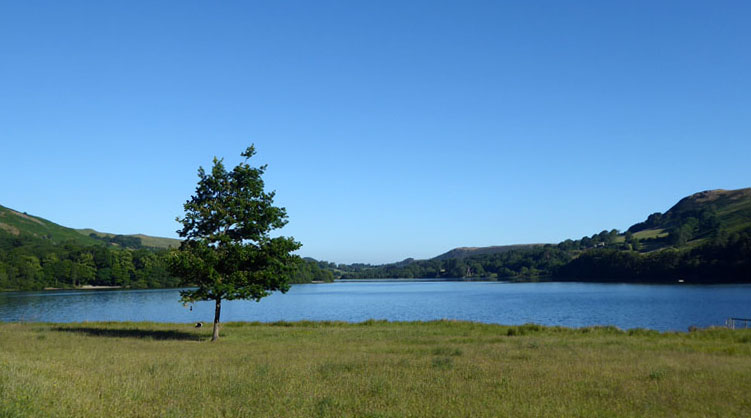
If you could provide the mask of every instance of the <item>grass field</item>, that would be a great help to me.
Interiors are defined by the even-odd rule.
[[[41,324],[0,323],[0,416],[370,416],[748,416],[751,412],[751,331],[713,329],[687,333],[662,334],[643,330],[621,331],[614,328],[563,329],[534,326],[509,327],[463,322],[394,323],[371,321],[359,324],[309,322],[264,324],[226,323],[219,343],[207,343],[211,329],[195,329],[185,324],[124,323]]]
[[[633,234],[634,237],[640,239],[640,240],[654,238],[661,238],[669,236],[668,232],[663,229],[646,229]]]

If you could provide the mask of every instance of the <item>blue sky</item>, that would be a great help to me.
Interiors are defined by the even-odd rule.
[[[78,228],[175,237],[183,203],[195,189],[197,167],[210,165],[215,154],[233,166],[247,145],[256,143],[258,163],[268,163],[267,187],[277,190],[277,203],[287,208],[290,222],[282,232],[303,242],[302,255],[339,262],[382,262],[431,257],[455,247],[562,241],[613,228],[624,229],[655,211],[664,211],[682,197],[704,189],[751,187],[751,24],[751,7],[749,2],[558,2],[438,1],[138,2],[28,2],[0,2],[0,204]]]

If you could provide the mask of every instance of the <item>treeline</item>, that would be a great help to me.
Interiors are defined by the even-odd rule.
[[[726,232],[729,226],[718,217],[716,208],[712,206],[650,215],[646,221],[632,226],[624,235],[615,229],[559,243],[517,249],[502,253],[481,255],[464,258],[420,260],[407,259],[397,263],[377,266],[359,263],[347,265],[304,258],[291,274],[290,283],[330,282],[336,279],[427,278],[498,279],[525,281],[548,279],[571,281],[662,282],[678,281],[712,283],[751,283],[751,227],[731,234]],[[162,288],[185,285],[169,274],[167,267],[168,250],[143,247],[140,238],[118,235],[107,237],[91,235],[101,241],[101,245],[87,245],[71,241],[60,244],[28,234],[14,235],[0,229],[0,289],[17,289],[70,288],[84,285],[119,286],[129,288]],[[646,229],[665,232],[638,239],[639,232]]]
[[[137,249],[117,249],[104,246],[86,246],[70,241],[58,245],[50,241],[27,235],[16,236],[3,234],[0,238],[0,289],[37,290],[47,288],[67,288],[85,285],[118,286],[136,288],[176,287],[180,282],[168,273],[166,260],[167,252],[163,250]]]
[[[509,280],[528,281],[545,279],[566,281],[633,282],[671,283],[680,280],[693,283],[751,283],[751,228],[730,234],[721,231],[701,244],[693,247],[670,248],[644,253],[638,251],[642,248],[641,242],[633,238],[630,232],[622,235],[616,230],[606,231],[576,240],[567,240],[557,245],[546,245],[500,253],[475,256],[462,259],[426,260],[416,261],[409,259],[399,263],[350,269],[345,266],[337,266],[337,272],[343,279],[417,278],[505,279]],[[643,240],[647,245],[670,240],[670,236]],[[685,229],[685,223],[677,223],[675,230]]]
[[[572,257],[570,252],[553,245],[546,245],[524,249],[514,250],[503,253],[482,255],[459,259],[437,259],[414,261],[367,268],[356,271],[342,272],[341,279],[390,278],[473,278],[523,280],[536,280],[542,278],[549,277],[552,271],[568,262]]]
[[[290,283],[294,283],[298,284],[302,283],[321,282],[333,282],[335,278],[334,273],[329,269],[321,268],[317,261],[310,259],[303,259],[301,263],[298,264],[290,279]]]
[[[723,233],[703,244],[690,249],[668,249],[645,254],[607,249],[597,249],[584,252],[575,259],[554,271],[554,277],[559,280],[582,281],[645,282],[659,282],[672,283],[682,280],[689,283],[751,283],[751,228],[731,234]]]
[[[169,288],[183,285],[180,280],[170,275],[167,261],[169,250],[147,248],[127,249],[109,246],[104,243],[100,245],[87,246],[71,241],[58,244],[46,239],[41,239],[32,235],[12,235],[0,231],[0,290],[39,290],[47,288],[73,288],[85,285],[106,286],[118,286],[126,288]],[[322,269],[316,261],[303,260],[291,275],[290,283],[309,283],[313,281],[329,282],[334,280],[334,275],[331,270]],[[115,243],[123,246],[124,241]]]
[[[99,235],[95,233],[90,233],[89,236],[94,239],[99,240],[105,243],[119,246],[123,248],[139,249],[144,248],[141,238],[132,236],[121,235],[107,236],[103,235]]]

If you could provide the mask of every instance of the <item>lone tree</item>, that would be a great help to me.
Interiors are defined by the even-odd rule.
[[[169,265],[171,273],[182,279],[184,284],[197,286],[196,290],[180,291],[182,302],[215,301],[215,312],[212,341],[216,341],[219,336],[219,324],[222,300],[249,299],[257,301],[275,291],[285,292],[289,289],[288,275],[301,258],[290,253],[300,248],[301,244],[290,237],[269,238],[270,231],[283,227],[287,222],[286,209],[272,205],[275,192],[265,193],[262,177],[267,166],[252,167],[247,162],[256,152],[252,145],[241,154],[246,159],[231,171],[226,170],[221,159],[214,158],[212,171],[208,175],[201,166],[198,170],[199,181],[194,195],[184,204],[185,216],[176,220],[184,226],[178,233],[184,239],[179,248],[171,253]]]

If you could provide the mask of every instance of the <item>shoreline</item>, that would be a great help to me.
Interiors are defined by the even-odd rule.
[[[120,286],[106,286],[88,285],[84,285],[76,288],[74,289],[81,290],[93,290],[112,289],[120,289],[124,287]]]
[[[52,287],[46,287],[41,290],[45,291],[69,290],[95,290],[118,289],[123,289],[123,286],[109,286],[87,285],[75,287],[70,288]],[[10,290],[13,291],[19,291],[17,290]]]
[[[423,320],[395,320],[370,318],[366,320],[358,321],[336,320],[276,320],[272,321],[252,320],[229,320],[220,322],[220,328],[224,333],[226,328],[250,327],[317,328],[354,328],[378,326],[413,327],[432,327],[436,326],[457,327],[475,327],[500,330],[500,335],[525,335],[529,332],[566,332],[579,333],[602,332],[614,335],[690,335],[697,332],[711,332],[720,330],[750,332],[751,328],[731,328],[726,325],[716,324],[701,326],[692,326],[682,329],[660,329],[645,327],[621,327],[611,324],[600,324],[576,326],[556,325],[548,325],[534,322],[520,323],[500,323],[446,318]],[[196,321],[178,322],[180,321],[166,322],[143,320],[81,320],[69,322],[26,320],[15,320],[7,321],[0,319],[0,326],[11,324],[56,326],[61,327],[93,326],[116,327],[149,327],[154,326],[166,328],[175,327],[179,330],[186,328],[191,331],[201,332],[195,326]],[[210,322],[204,322],[205,329],[210,329]]]
[[[528,280],[517,280],[506,278],[486,278],[469,280],[458,278],[364,278],[362,279],[337,279],[332,282],[318,281],[313,281],[305,283],[290,283],[290,285],[342,283],[413,282],[464,282],[469,283],[492,282],[512,284],[557,283],[601,284],[624,285],[691,286],[718,286],[751,285],[751,281],[723,281],[719,282],[699,281],[642,281],[584,280],[564,280],[549,278],[544,278]],[[74,290],[162,290],[195,287],[195,285],[189,285],[173,287],[156,287],[136,288],[121,286],[87,285],[76,287],[47,287],[40,289],[14,289],[0,288],[0,293],[11,292],[28,292]]]

